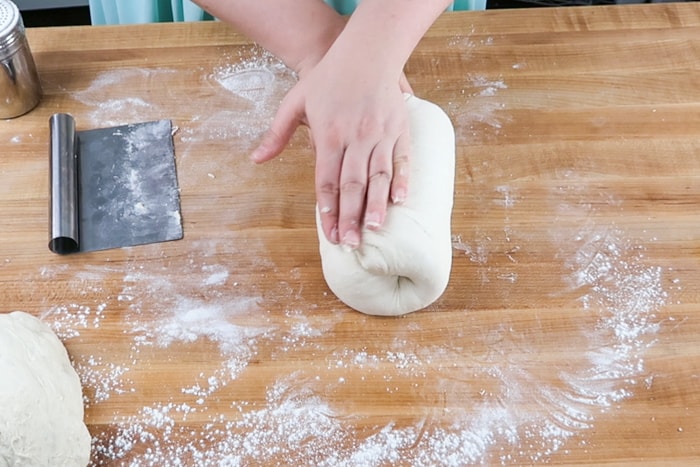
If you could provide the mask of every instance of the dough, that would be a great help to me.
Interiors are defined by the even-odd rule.
[[[37,466],[86,466],[90,459],[91,437],[83,421],[83,401],[80,381],[69,360],[67,352],[61,342],[49,327],[33,316],[22,312],[0,313],[0,466],[32,467]]]
[[[393,316],[409,313],[426,307],[440,297],[448,284],[452,259],[451,228],[450,224],[453,200],[455,165],[455,144],[454,129],[447,115],[435,104],[407,94],[406,101],[409,110],[412,147],[408,198],[403,205],[390,205],[383,227],[379,231],[363,230],[361,246],[357,250],[349,252],[327,241],[320,226],[320,214],[317,206],[316,217],[323,273],[328,286],[339,299],[352,308],[367,314]]]

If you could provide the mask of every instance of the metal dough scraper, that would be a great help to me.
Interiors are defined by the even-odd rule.
[[[171,121],[164,120],[82,131],[76,131],[75,121],[71,115],[59,112],[50,118],[50,170],[51,174],[50,250],[59,254],[94,251],[182,239],[183,233],[180,210],[180,200],[175,163]]]

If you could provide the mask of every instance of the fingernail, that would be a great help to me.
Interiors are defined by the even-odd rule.
[[[332,209],[330,207],[326,206],[320,209],[320,211],[321,214],[327,214],[331,213]]]
[[[261,156],[261,151],[257,149],[250,154],[250,159],[254,162],[259,162],[259,160]]]
[[[353,230],[349,230],[344,236],[342,242],[342,247],[345,252],[350,252],[356,249],[359,245],[359,236],[357,232]]]
[[[259,163],[266,160],[266,159],[269,155],[269,150],[263,145],[256,147],[251,154],[250,157],[254,162]]]
[[[398,188],[393,195],[392,200],[394,204],[401,204],[405,202],[406,198],[406,190],[402,188]]]
[[[381,217],[378,213],[374,212],[368,212],[365,216],[365,226],[371,230],[376,230],[381,226],[382,222]]]
[[[334,226],[331,230],[330,235],[330,239],[332,243],[337,244],[339,243],[339,235],[338,231],[337,226]]]

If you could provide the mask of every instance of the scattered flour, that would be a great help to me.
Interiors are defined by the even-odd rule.
[[[251,149],[267,129],[283,97],[296,82],[296,75],[276,58],[259,47],[253,47],[248,50],[241,51],[237,57],[227,56],[222,58],[223,64],[212,69],[192,69],[193,79],[201,81],[203,90],[215,90],[199,96],[195,95],[181,96],[170,90],[181,89],[182,72],[164,68],[132,68],[111,70],[99,73],[86,88],[71,94],[72,98],[90,107],[89,122],[77,122],[80,129],[101,128],[168,118],[178,114],[177,103],[181,98],[198,99],[204,113],[194,116],[188,121],[172,122],[177,126],[176,139],[181,144],[177,147],[180,157],[184,157],[204,143],[209,144],[220,142],[230,145],[234,144],[246,150]],[[168,89],[165,100],[160,97],[154,98],[151,88]],[[243,110],[231,111],[233,107],[240,109],[243,101]],[[216,172],[210,168],[208,174]]]
[[[149,88],[156,85],[155,81],[161,82],[158,86],[167,87],[167,80],[175,78],[177,74],[175,70],[159,68],[128,68],[105,71],[98,74],[88,87],[72,94],[73,98],[92,109],[89,114],[90,122],[76,122],[80,129],[99,128],[163,119],[163,107],[151,101]],[[129,95],[122,95],[125,89],[129,89]]]
[[[497,199],[495,202],[500,205],[507,209],[513,208],[517,201],[518,194],[510,187],[506,185],[497,186],[496,190],[501,196],[502,194],[502,199]]]
[[[222,360],[219,366],[212,374],[200,373],[197,378],[217,383],[210,385],[212,393],[219,386],[236,379],[255,355],[257,341],[273,329],[261,319],[251,318],[260,315],[261,296],[247,294],[243,289],[236,290],[242,295],[225,295],[219,291],[228,278],[229,272],[223,265],[209,263],[201,259],[204,264],[190,261],[183,272],[189,279],[185,284],[171,275],[168,268],[142,269],[133,265],[124,276],[124,285],[120,295],[122,301],[128,303],[129,312],[125,318],[126,326],[133,338],[132,353],[138,355],[140,347],[166,348],[175,343],[191,343],[201,339],[206,339],[217,346]],[[209,292],[202,296],[201,290]]]
[[[74,362],[85,387],[87,407],[98,405],[113,397],[140,392],[128,373],[140,365],[140,349],[161,349],[207,339],[218,348],[221,364],[215,371],[193,374],[190,383],[174,388],[169,399],[146,401],[137,415],[115,415],[111,426],[95,434],[93,446],[97,464],[114,463],[129,465],[225,465],[280,464],[338,466],[402,464],[458,466],[467,463],[508,464],[544,462],[595,427],[597,420],[647,384],[644,355],[661,329],[656,313],[667,301],[660,268],[644,264],[644,248],[625,238],[620,230],[599,228],[574,232],[565,286],[580,291],[581,314],[592,318],[593,325],[581,327],[579,337],[571,342],[577,350],[566,368],[553,375],[542,371],[547,359],[538,358],[538,348],[529,343],[543,340],[548,329],[525,329],[506,322],[490,330],[451,329],[444,337],[423,345],[419,337],[422,331],[409,323],[391,339],[341,347],[331,351],[320,342],[341,320],[337,317],[319,321],[300,308],[291,308],[274,324],[250,324],[251,316],[261,316],[264,299],[242,286],[242,296],[214,294],[229,276],[227,267],[195,254],[184,272],[193,285],[184,287],[181,281],[174,281],[165,266],[125,264],[122,271],[124,279],[121,302],[128,304],[125,339],[132,341],[131,363],[117,364],[95,356],[78,357]],[[210,405],[232,384],[240,379],[263,342],[283,343],[271,357],[288,359],[300,352],[324,352],[326,365],[283,373],[267,388],[264,405],[235,398],[238,417],[225,418]],[[445,398],[440,407],[367,429],[361,412],[350,412],[333,394],[361,385],[384,390],[386,397],[407,392],[413,397],[442,391]],[[78,306],[57,307],[44,317],[64,332],[64,340],[70,340],[84,332],[98,329],[92,311]],[[78,272],[81,276],[95,279],[96,270]],[[189,421],[195,416],[206,421],[192,426]],[[54,272],[44,269],[38,275],[51,276]],[[210,301],[201,300],[202,291],[207,291]],[[464,394],[474,394],[466,405]],[[178,393],[192,399],[184,403]],[[297,293],[289,288],[289,298]]]
[[[510,119],[505,111],[507,105],[498,98],[499,93],[508,88],[502,77],[492,77],[479,74],[471,73],[466,75],[459,91],[450,98],[445,110],[450,116],[455,127],[457,140],[461,142],[477,143],[501,134],[503,127]],[[449,39],[447,46],[460,54],[462,61],[469,62],[474,60],[473,51],[478,47],[487,47],[493,45],[494,37],[474,38],[474,28],[467,34],[457,35]],[[440,89],[441,83],[437,83],[436,87]]]
[[[103,303],[94,308],[84,305],[74,303],[67,305],[56,305],[51,307],[41,318],[49,323],[52,329],[60,339],[65,340],[79,337],[82,329],[96,329],[100,327],[100,323],[104,315],[107,304]]]
[[[235,277],[236,261],[212,261],[224,248],[195,244],[188,262],[172,264],[169,258],[152,259],[144,264],[129,262],[112,265],[103,271],[75,265],[41,269],[29,283],[47,282],[66,275],[76,278],[70,287],[84,291],[85,303],[61,304],[60,296],[51,298],[43,317],[65,342],[97,334],[112,305],[127,312],[121,317],[128,354],[74,356],[74,363],[83,383],[88,409],[141,390],[129,375],[144,364],[143,351],[167,359],[168,348],[207,341],[214,350],[212,366],[191,376],[160,400],[143,399],[143,407],[133,416],[115,414],[110,426],[93,426],[93,464],[198,466],[259,464],[337,466],[507,464],[546,462],[594,429],[598,420],[648,383],[644,357],[662,328],[657,313],[669,300],[660,267],[647,264],[644,247],[613,225],[596,225],[592,205],[578,205],[580,217],[590,222],[571,231],[552,224],[551,247],[568,272],[561,287],[576,296],[578,308],[573,310],[570,326],[580,332],[572,339],[569,365],[553,374],[536,343],[545,340],[550,328],[524,328],[507,319],[489,329],[449,329],[428,344],[421,339],[423,330],[409,319],[395,321],[393,335],[341,346],[326,341],[347,316],[323,310],[303,298],[302,288],[280,283],[276,299]],[[203,79],[232,99],[247,100],[248,111],[234,115],[212,100],[213,115],[179,123],[181,143],[195,146],[205,140],[239,140],[252,145],[295,77],[267,55],[256,55],[206,73]],[[475,75],[467,77],[465,89],[448,108],[458,125],[473,130],[472,138],[484,128],[499,130],[503,123],[498,94],[508,86],[502,81]],[[518,208],[519,194],[510,186],[495,187],[497,204],[506,210],[504,237],[496,241],[492,234],[454,235],[453,247],[484,271],[495,258],[515,264],[520,246],[512,243],[508,212]],[[96,108],[93,121],[109,124],[113,109],[142,111],[158,105],[139,95],[101,105],[114,83],[154,78],[168,80],[169,70],[136,70],[103,73],[75,98]],[[232,404],[238,415],[225,417],[215,409],[220,396],[245,382],[246,371],[256,357],[289,362],[308,353],[326,356],[320,364],[276,370],[278,374],[264,390],[264,402],[237,397]],[[348,407],[349,402],[361,407],[362,397],[345,390],[366,387],[389,398],[404,393],[415,399],[431,393],[445,397],[379,425],[366,426],[369,416]],[[105,298],[98,282],[108,274],[120,277],[123,285],[117,296]],[[265,309],[267,300],[278,300],[288,306],[284,316],[269,317]],[[245,255],[258,255],[264,267],[275,267],[262,248],[249,248]],[[504,270],[501,282],[517,282],[518,276]],[[466,37],[455,38],[452,46],[464,48]],[[176,279],[172,272],[174,267],[186,281]]]
[[[491,240],[490,237],[485,237],[483,241],[472,244],[465,242],[460,233],[452,236],[452,243],[453,249],[460,251],[469,257],[472,262],[484,265],[487,264],[490,254],[489,249],[486,245],[486,242]]]
[[[507,85],[502,78],[494,79],[488,78],[482,75],[472,75],[467,77],[462,90],[459,95],[454,96],[447,104],[446,111],[450,116],[455,126],[457,139],[461,141],[478,142],[500,134],[504,125],[510,118],[505,111],[506,107],[505,103],[498,99],[500,91],[507,89]]]
[[[219,265],[214,266],[210,265],[206,265],[201,269],[204,271],[211,274],[204,280],[204,285],[210,286],[215,285],[222,285],[226,282],[230,275],[228,270],[223,267]]]
[[[196,116],[188,127],[183,130],[182,141],[188,143],[199,143],[205,141],[225,140],[230,144],[235,144],[246,150],[251,149],[268,128],[285,94],[297,81],[296,75],[280,61],[260,48],[252,48],[245,58],[233,59],[229,56],[227,63],[216,68],[204,77],[204,82],[216,89],[215,100],[201,107],[207,110],[207,114]],[[234,112],[229,110],[233,105],[230,100],[235,101],[235,106],[238,110]]]
[[[83,396],[86,409],[90,407],[101,403],[109,399],[113,395],[124,394],[128,392],[137,392],[134,383],[124,376],[129,372],[129,367],[111,362],[105,362],[103,357],[91,356],[79,356],[73,361],[73,365],[80,378],[83,389]]]

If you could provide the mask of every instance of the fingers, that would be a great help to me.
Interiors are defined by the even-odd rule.
[[[334,244],[338,244],[340,240],[338,227],[339,207],[339,175],[341,171],[343,156],[343,152],[341,147],[325,146],[321,146],[316,142],[317,161],[316,166],[316,195],[321,221],[322,229],[327,239]]]
[[[285,98],[281,104],[269,129],[265,134],[260,144],[252,153],[250,157],[256,163],[264,163],[276,157],[282,152],[293,136],[298,126],[302,123],[304,114],[303,102],[295,98],[294,93],[290,92]]]
[[[411,149],[410,135],[407,129],[398,138],[394,147],[392,160],[393,162],[393,174],[391,186],[391,199],[394,204],[401,204],[405,202],[408,196]]]
[[[344,154],[340,177],[338,228],[340,243],[346,250],[353,250],[359,247],[361,238],[361,223],[365,209],[368,180],[368,169],[372,147],[357,143],[347,147]]]
[[[377,230],[383,225],[386,215],[389,198],[395,204],[402,204],[406,199],[408,191],[410,155],[410,138],[407,132],[403,132],[397,139],[393,147],[389,146],[379,145],[374,149],[370,163],[365,215],[364,224],[369,230]]]
[[[399,204],[406,200],[408,189],[410,146],[405,101],[401,93],[381,93],[360,99],[347,99],[343,93],[334,100],[314,98],[311,85],[303,86],[301,82],[287,94],[260,145],[253,151],[251,158],[258,163],[268,161],[281,153],[300,124],[307,124],[311,133],[312,145],[316,153],[316,168],[315,181],[317,202],[323,233],[331,243],[340,244],[349,251],[360,247],[363,226],[370,230],[379,230],[384,223],[390,201]],[[411,90],[403,76],[400,91]],[[337,109],[348,109],[341,113]]]
[[[366,194],[366,207],[364,217],[364,225],[371,230],[378,230],[384,222],[386,216],[387,206],[392,179],[393,170],[392,163],[392,156],[393,150],[392,145],[387,142],[382,142],[376,146],[372,152],[369,164],[367,193]]]
[[[397,137],[382,140],[373,148],[358,144],[347,147],[344,151],[337,146],[333,149],[328,148],[319,150],[316,175],[317,196],[323,231],[332,243],[340,244],[347,250],[357,249],[361,242],[361,233],[363,225],[370,230],[379,230],[384,223],[390,198],[397,204],[404,202],[408,191],[408,179],[410,156],[410,142],[408,133],[404,132]],[[395,144],[390,143],[395,138]]]

